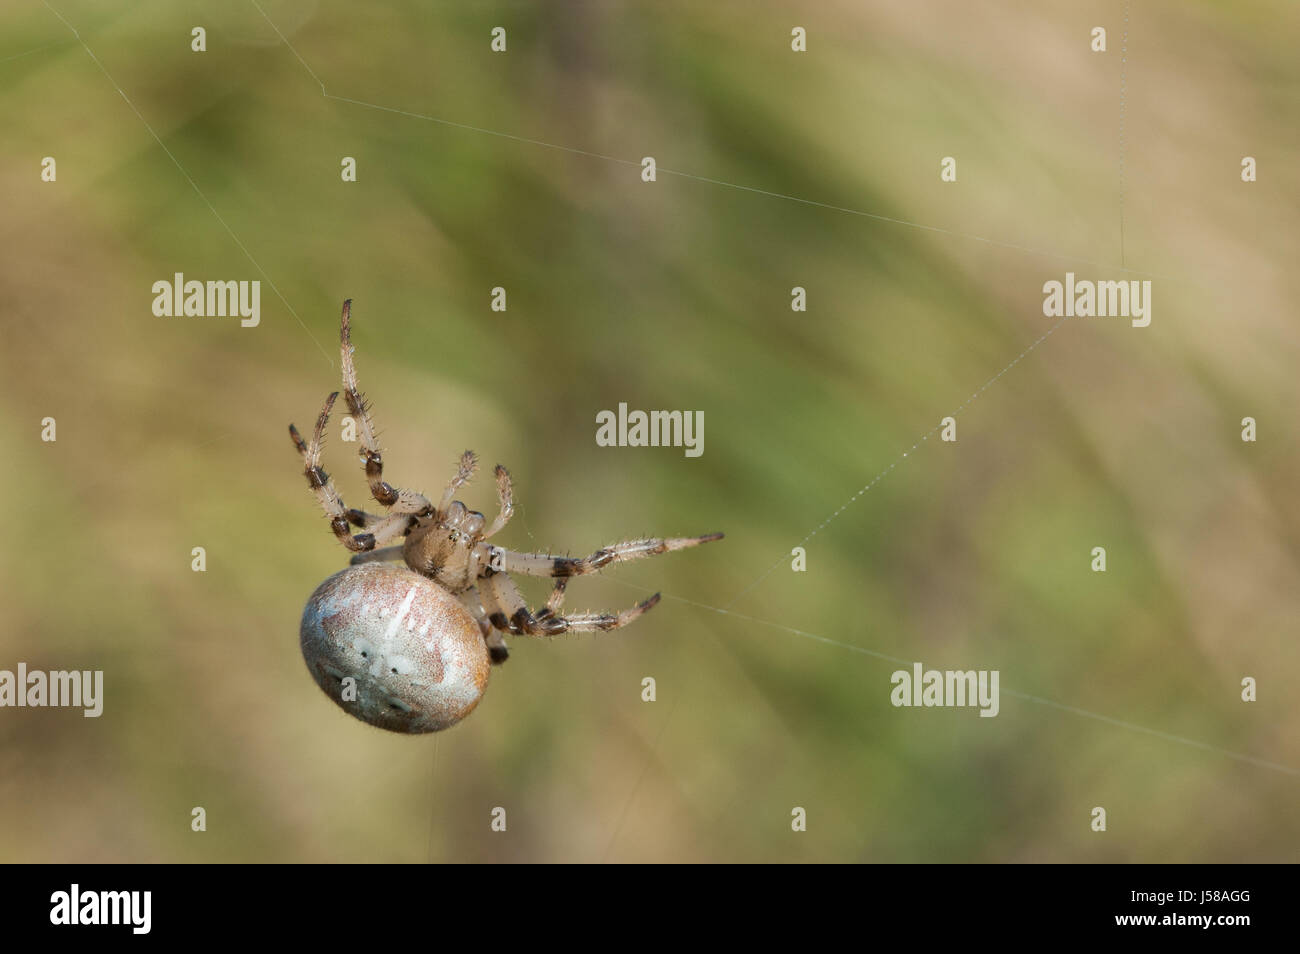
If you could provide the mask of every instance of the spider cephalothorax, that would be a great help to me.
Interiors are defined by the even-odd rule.
[[[454,724],[474,709],[487,683],[489,662],[499,664],[509,656],[502,633],[533,636],[621,628],[657,604],[659,593],[620,613],[561,613],[568,578],[594,572],[610,564],[685,548],[722,538],[721,532],[697,537],[640,539],[608,546],[583,559],[514,551],[486,542],[508,524],[513,512],[511,477],[502,465],[494,469],[500,510],[489,526],[484,515],[452,498],[474,475],[478,459],[466,450],[456,472],[436,504],[418,492],[393,487],[383,480],[383,463],[367,404],[358,388],[350,339],[350,300],[344,302],[340,330],[345,401],[358,429],[360,452],[371,494],[388,512],[377,515],[346,507],[320,462],[323,433],[338,392],[328,396],[309,443],[290,425],[291,437],[304,460],[306,477],[340,542],[355,554],[349,567],[323,582],[309,600],[302,617],[301,646],[312,675],[329,696],[353,715],[382,728],[411,733],[434,731]],[[543,609],[531,612],[509,574],[557,578]],[[401,559],[405,569],[387,562]]]

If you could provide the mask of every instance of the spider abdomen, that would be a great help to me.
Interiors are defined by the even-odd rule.
[[[300,629],[301,648],[310,673],[327,695],[350,714],[377,727],[404,733],[435,732],[457,723],[475,708],[487,684],[490,665],[487,648],[479,625],[459,600],[433,581],[401,565],[372,562],[351,566],[325,580],[306,603]]]

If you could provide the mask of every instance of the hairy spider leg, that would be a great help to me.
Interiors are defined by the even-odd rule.
[[[343,303],[340,334],[342,374],[345,398],[350,413],[358,425],[361,445],[360,456],[372,496],[382,505],[393,509],[395,513],[421,513],[432,509],[432,504],[427,498],[415,491],[393,487],[383,479],[383,462],[370,414],[371,406],[359,389],[354,360],[354,348],[350,339],[350,320],[351,298]]]
[[[470,482],[477,468],[477,458],[472,450],[465,450],[459,461],[457,472],[449,482],[439,502],[437,509],[440,514],[445,514],[453,500],[457,491]]]
[[[351,558],[350,564],[354,565],[362,563],[374,562],[395,561],[403,559],[404,555],[404,545],[397,545],[377,549],[367,552],[358,553]]]
[[[544,609],[535,615],[529,611],[523,598],[514,582],[505,573],[497,573],[484,579],[481,590],[490,621],[498,630],[518,635],[552,636],[567,632],[608,631],[626,626],[641,616],[659,602],[660,594],[656,594],[629,609],[616,613],[589,613],[569,615],[556,615],[563,601],[564,587],[558,583]]]
[[[471,587],[458,597],[478,623],[486,643],[492,663],[499,665],[508,659],[509,653],[503,636],[493,628],[484,609],[482,597],[477,587]]]
[[[352,551],[372,551],[379,542],[387,542],[400,534],[405,525],[399,526],[384,523],[375,527],[375,531],[351,535],[347,511],[332,479],[320,464],[325,427],[332,407],[339,394],[335,392],[329,395],[318,418],[310,444],[305,443],[294,425],[289,425],[290,436],[305,462],[304,474],[320,505],[330,519],[331,529],[342,544]]]
[[[714,533],[696,537],[672,538],[648,538],[617,543],[601,549],[584,558],[559,557],[544,553],[530,553],[502,549],[496,559],[495,570],[542,577],[570,577],[594,573],[609,565],[679,550],[722,539],[724,534]]]
[[[505,467],[499,464],[494,469],[498,496],[499,511],[492,523],[484,533],[482,539],[490,538],[504,528],[513,515],[514,511],[511,476]]]

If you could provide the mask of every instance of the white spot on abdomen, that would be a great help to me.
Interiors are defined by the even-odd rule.
[[[397,612],[390,623],[384,635],[385,640],[391,640],[396,634],[402,622],[411,608],[416,594],[416,586],[411,586],[406,595]]]

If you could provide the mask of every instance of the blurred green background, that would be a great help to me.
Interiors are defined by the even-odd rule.
[[[0,553],[0,668],[104,669],[105,714],[93,721],[74,710],[0,709],[0,859],[11,861],[463,860],[1288,861],[1300,859],[1300,731],[1297,299],[1297,8],[1293,3],[765,2],[549,3],[53,2],[100,63],[45,4],[22,0],[0,13],[2,381],[0,490],[11,519]],[[636,534],[727,532],[725,541],[574,582],[570,607],[621,608],[660,588],[664,602],[629,630],[546,641],[518,640],[471,718],[438,736],[396,737],[348,718],[313,685],[297,649],[298,616],[311,589],[347,561],[307,489],[285,425],[307,426],[338,381],[336,325],[343,298],[352,297],[361,384],[373,400],[391,480],[437,494],[466,446],[512,469],[519,507],[505,544],[579,554]],[[1153,321],[1071,320],[963,406],[1048,329],[1040,286],[1069,270],[1084,278],[1152,278]],[[1001,670],[1002,714],[892,708],[889,661],[852,647],[935,667]],[[153,317],[151,284],[175,273],[262,282],[262,322]],[[596,447],[594,413],[618,406],[704,411],[706,451]],[[350,506],[366,499],[360,469],[336,430],[325,457]],[[1010,695],[1011,690],[1196,741],[1208,750]],[[958,407],[958,441],[902,453]],[[883,477],[807,541],[808,572],[791,572],[788,552],[883,471]],[[491,480],[480,479],[460,498],[493,513]],[[750,188],[933,227],[923,228],[765,195]],[[958,158],[958,182],[939,182],[941,157]],[[1091,547],[1107,547],[1109,571],[1089,572]],[[1259,182],[1239,181],[1244,155],[1258,158]],[[1243,676],[1259,679],[1259,701],[1239,700]],[[1094,25],[1109,29],[1107,53],[1089,50]],[[1108,832],[1089,831],[1092,807],[1108,809]],[[489,310],[491,287],[507,288],[508,312]],[[1244,416],[1259,420],[1258,443],[1239,440]],[[640,181],[643,155],[657,157],[658,182]],[[490,52],[492,27],[507,28],[508,52]],[[43,156],[57,158],[57,183],[39,181]],[[493,807],[507,808],[508,832],[488,830]],[[808,289],[808,312],[790,311],[793,286]],[[792,27],[807,29],[808,53],[790,51]],[[358,182],[341,182],[342,157],[357,158]],[[190,831],[191,807],[206,808],[208,831]],[[791,807],[807,809],[808,831],[791,832]],[[207,53],[190,51],[192,27],[207,29]],[[57,418],[57,443],[40,442],[44,416]],[[191,572],[193,546],[206,547],[207,572]],[[658,701],[641,701],[643,677],[657,679]]]

